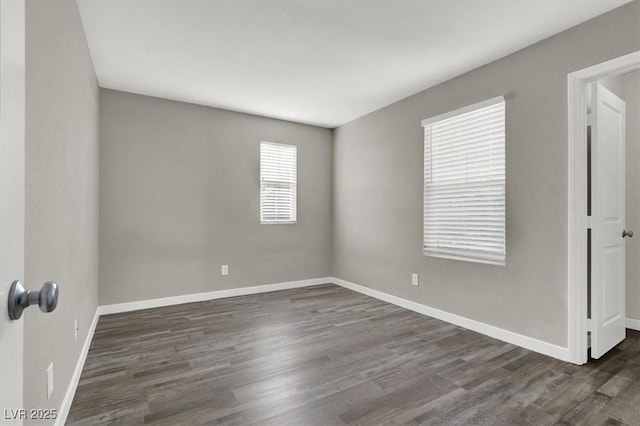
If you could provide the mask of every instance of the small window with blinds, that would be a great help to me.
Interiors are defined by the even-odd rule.
[[[505,265],[505,100],[501,96],[429,119],[423,120],[424,134],[424,220],[423,255],[500,265]]]
[[[297,170],[297,147],[292,145],[268,142],[261,142],[260,147],[260,220],[262,224],[288,224],[296,222],[296,192]]]

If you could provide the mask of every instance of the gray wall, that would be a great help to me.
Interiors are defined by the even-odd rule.
[[[100,305],[329,276],[331,272],[331,184],[332,132],[326,129],[200,106],[108,90],[101,90],[100,173]],[[293,225],[259,225],[259,144],[262,140],[298,145],[298,223]],[[220,275],[220,264],[230,265],[230,274],[224,277]]]
[[[44,316],[35,306],[25,312],[24,391],[25,408],[59,408],[71,377],[97,306],[98,296],[98,148],[99,92],[76,2],[72,0],[58,1],[26,1],[26,201],[25,278],[28,289],[38,289],[46,279],[58,281],[60,288],[60,298],[57,310]],[[46,398],[45,371],[50,362],[54,362],[54,392],[50,400]],[[79,337],[74,339],[74,319],[79,321]]]
[[[640,2],[636,1],[502,59],[384,108],[334,130],[334,153],[333,272],[337,277],[472,319],[565,347],[567,340],[567,73],[640,49]],[[421,255],[422,240],[423,140],[420,120],[502,94],[506,96],[507,238],[506,267],[500,267],[428,257]],[[411,287],[411,273],[420,273],[420,287]]]
[[[626,218],[627,228],[636,231],[634,238],[626,240],[626,310],[627,318],[640,320],[640,237],[640,215],[640,70],[622,76],[623,97],[626,103],[626,137],[627,141],[626,150]]]

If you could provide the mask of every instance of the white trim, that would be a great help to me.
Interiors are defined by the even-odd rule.
[[[340,286],[413,311],[422,314],[480,333],[514,345],[565,361],[569,360],[569,352],[567,348],[559,346],[530,337],[474,320],[414,302],[357,284],[333,277],[333,283]]]
[[[325,278],[320,278],[278,283],[245,287],[201,293],[192,294],[145,300],[116,304],[104,305],[99,307],[100,315],[104,315],[159,307],[188,303],[261,293],[282,290],[298,288],[316,285],[331,283],[333,278],[327,277]]]
[[[493,98],[489,99],[451,111],[432,117],[425,119],[421,122],[423,127],[438,121],[444,120],[451,117],[469,112],[478,109],[504,102],[504,96],[500,95]]]
[[[586,103],[586,88],[588,84],[604,77],[623,74],[640,68],[640,51],[639,51],[568,74],[568,220],[568,267],[567,294],[568,316],[568,339],[569,361],[578,364],[586,364],[588,347],[587,330],[587,249],[586,233],[587,225],[586,206],[587,202],[586,131],[587,116]]]
[[[640,320],[636,319],[626,318],[626,328],[638,331],[640,331]]]
[[[587,262],[586,250],[587,246],[587,238],[586,234],[587,224],[586,214],[587,184],[587,171],[586,162],[582,158],[587,158],[586,151],[586,107],[585,114],[575,114],[569,113],[568,120],[569,135],[568,158],[568,172],[569,176],[568,193],[568,286],[567,290],[568,308],[568,346],[570,354],[570,361],[580,365],[587,362],[587,352],[577,348],[582,348],[588,345],[587,338],[587,308],[586,304]],[[569,107],[571,112],[572,105],[586,105],[585,95],[586,85],[569,75],[568,84]],[[576,186],[576,182],[584,182],[584,185]],[[583,283],[583,285],[573,285],[573,283]],[[579,145],[576,141],[582,141]],[[576,320],[580,318],[586,321]]]
[[[276,146],[287,147],[296,146],[296,145],[288,143],[275,142],[263,140],[260,142],[262,143]]]
[[[81,375],[95,331],[100,314],[100,307],[97,307],[93,320],[88,331],[73,374],[66,391],[56,418],[54,425],[64,425],[66,422]]]
[[[501,266],[506,266],[506,256],[501,260],[497,260],[494,258],[490,258],[488,257],[484,258],[479,256],[477,257],[459,255],[447,254],[442,253],[442,252],[426,250],[423,249],[423,256],[435,257],[445,259],[461,261],[478,263],[490,265]]]

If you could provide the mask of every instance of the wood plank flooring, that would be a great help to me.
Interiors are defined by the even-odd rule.
[[[555,424],[640,425],[640,333],[628,331],[628,338],[603,358],[583,366],[571,365],[333,285],[319,286],[101,316],[67,421],[67,425],[114,424],[194,425],[363,425],[396,424],[456,425],[551,425]]]

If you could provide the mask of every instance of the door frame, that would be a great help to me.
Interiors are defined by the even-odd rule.
[[[583,364],[587,362],[588,341],[587,296],[587,150],[587,118],[586,97],[587,85],[603,78],[640,70],[640,50],[569,74],[568,75],[568,278],[568,339],[569,361],[576,364]]]
[[[8,316],[7,302],[9,289],[13,280],[24,279],[24,234],[25,129],[25,0],[4,1],[0,0],[0,216],[0,233],[2,237],[0,241],[0,367],[2,378],[0,385],[0,423],[4,424],[21,425],[25,416],[23,400],[23,354],[24,320],[11,321]]]

